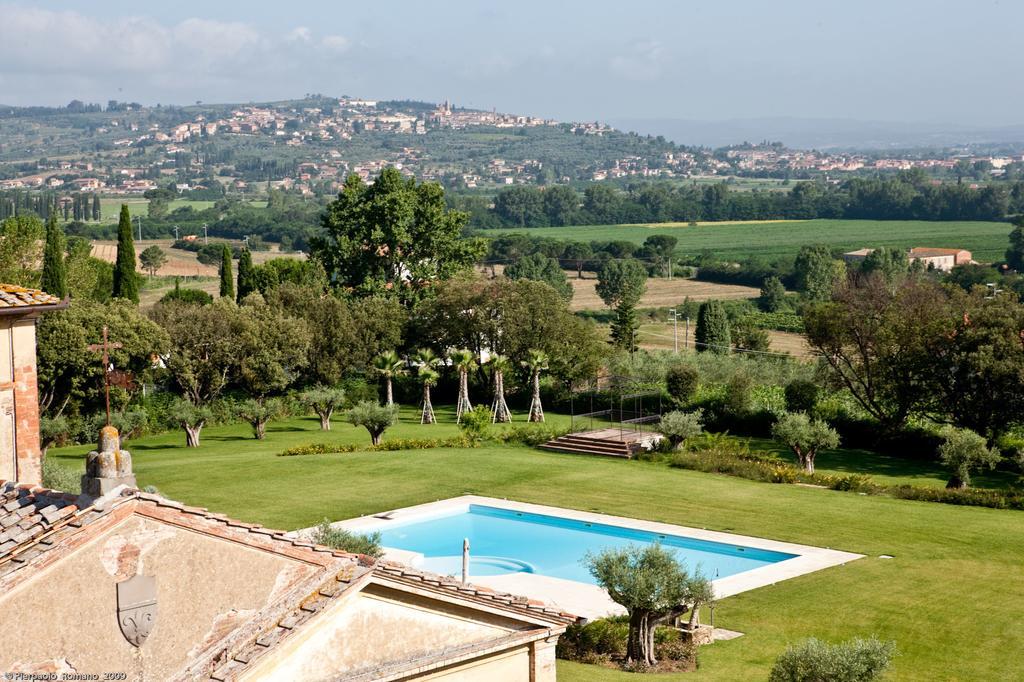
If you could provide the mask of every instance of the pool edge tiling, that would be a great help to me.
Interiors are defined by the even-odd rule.
[[[795,555],[791,558],[713,580],[715,595],[719,599],[859,559],[864,555],[835,550],[722,532],[556,507],[471,495],[457,497],[338,522],[333,525],[355,532],[365,533],[450,515],[469,512],[471,506],[480,506],[659,534]],[[578,615],[591,618],[622,612],[621,608],[609,599],[603,589],[590,584],[535,573],[513,573],[493,576],[469,576],[472,583],[542,599]],[[415,552],[385,547],[385,558],[409,564],[421,555]]]

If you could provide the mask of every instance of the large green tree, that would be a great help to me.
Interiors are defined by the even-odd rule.
[[[66,310],[44,316],[39,321],[37,332],[39,403],[44,414],[56,416],[66,411],[89,414],[103,409],[103,369],[100,354],[87,347],[102,341],[102,329],[106,325],[112,346],[110,350],[111,365],[128,381],[117,382],[111,394],[115,407],[122,406],[140,390],[142,379],[152,368],[152,354],[165,354],[170,346],[168,336],[160,327],[139,313],[137,306],[123,299],[100,303],[87,299],[75,299]]]
[[[4,219],[2,226],[2,239],[0,239],[0,282],[19,285],[32,288],[38,286],[40,281],[39,261],[43,254],[42,244],[47,232],[42,222],[34,215],[20,215]]]
[[[820,245],[802,247],[798,253],[794,265],[794,275],[796,282],[796,289],[811,300],[825,300],[829,298],[845,270],[843,263],[833,258],[828,247]]]
[[[808,342],[823,358],[835,383],[848,391],[866,411],[888,430],[903,425],[910,415],[921,410],[935,399],[929,379],[937,373],[946,382],[948,367],[941,359],[948,354],[947,346],[956,326],[956,312],[951,308],[948,293],[938,285],[925,279],[909,278],[894,289],[882,276],[875,274],[844,284],[838,288],[832,300],[808,306],[803,313]]]
[[[421,298],[423,292],[437,283],[469,269],[485,253],[486,247],[483,239],[462,237],[462,230],[468,219],[467,214],[447,209],[443,189],[437,183],[421,183],[403,177],[397,169],[388,167],[368,186],[356,175],[350,175],[337,199],[330,203],[322,218],[324,234],[313,241],[311,255],[322,264],[331,282],[337,287],[362,295],[394,295],[404,302],[411,302]]]
[[[536,253],[523,257],[510,264],[504,271],[505,276],[511,279],[528,279],[547,283],[568,301],[572,299],[573,293],[573,286],[568,282],[565,272],[561,267],[558,260],[540,253]]]
[[[1008,266],[1019,272],[1024,272],[1024,217],[1019,217],[1014,222],[1015,228],[1010,232],[1009,239],[1010,244],[1005,254],[1005,259]]]
[[[68,295],[67,270],[66,272],[65,253],[66,247],[63,229],[58,225],[55,211],[47,221],[41,287],[46,292],[63,299]]]
[[[136,273],[136,258],[132,233],[131,218],[127,204],[122,204],[118,227],[117,255],[115,263],[112,293],[113,297],[129,300],[137,304],[139,300],[138,289],[138,279]]]
[[[596,292],[608,307],[617,307],[624,301],[636,306],[646,289],[647,272],[639,260],[631,259],[613,260],[606,262],[599,272]]]
[[[157,270],[163,266],[167,261],[167,257],[163,250],[157,245],[151,245],[142,251],[139,256],[140,263],[149,273],[151,277],[155,276]]]

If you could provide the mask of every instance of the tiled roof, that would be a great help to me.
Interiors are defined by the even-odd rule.
[[[524,614],[552,619],[567,625],[577,621],[578,617],[550,606],[544,602],[524,597],[496,591],[490,588],[461,582],[453,577],[440,575],[415,569],[401,563],[379,560],[375,567],[375,572],[388,577],[438,590],[503,608],[518,611]]]
[[[951,255],[955,256],[966,250],[961,249],[933,248],[929,247],[915,247],[910,250],[909,255],[912,257],[924,257],[947,256]]]
[[[0,284],[0,308],[27,307],[59,305],[62,299],[37,289],[30,289],[15,285],[7,284]]]
[[[232,680],[239,676],[249,663],[286,639],[347,590],[376,576],[437,593],[438,597],[460,599],[539,619],[558,627],[577,621],[576,617],[538,601],[460,582],[453,578],[416,570],[404,565],[331,549],[260,525],[241,522],[225,516],[129,488],[98,499],[0,480],[0,589],[7,589],[33,573],[32,568],[46,566],[133,513],[270,551],[320,567],[308,581],[274,605],[257,621],[232,631],[177,673],[176,679]]]

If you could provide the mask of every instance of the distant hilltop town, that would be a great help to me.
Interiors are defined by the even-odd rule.
[[[640,179],[765,178],[777,181],[820,178],[836,182],[847,177],[920,169],[938,180],[979,182],[1024,175],[1024,153],[967,148],[936,151],[909,151],[897,155],[872,152],[830,152],[790,149],[779,143],[742,144],[713,150],[676,144],[661,138],[623,132],[601,122],[561,122],[546,118],[414,101],[385,101],[315,95],[302,100],[240,105],[149,106],[112,101],[105,107],[75,101],[63,108],[0,108],[0,190],[40,190],[141,194],[165,185],[173,177],[180,192],[208,188],[215,183],[242,194],[255,182],[307,195],[334,194],[349,173],[369,179],[387,165],[456,190],[496,189],[511,185],[578,183]]]

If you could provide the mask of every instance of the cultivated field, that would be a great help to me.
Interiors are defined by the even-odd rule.
[[[672,350],[675,346],[673,325],[669,323],[646,323],[640,325],[638,332],[638,345],[642,348],[657,350]],[[772,330],[768,330],[770,341],[769,351],[773,352],[790,354],[796,358],[807,359],[814,357],[803,335],[799,334]],[[684,323],[681,321],[677,327],[678,343],[680,351],[685,351],[687,347],[687,340]],[[689,349],[693,348],[695,321],[691,320],[689,339]]]
[[[639,244],[653,234],[668,234],[678,238],[677,254],[696,255],[708,250],[718,256],[738,259],[755,256],[769,259],[794,256],[801,246],[808,244],[825,244],[834,249],[847,250],[881,246],[905,248],[920,246],[948,248],[967,248],[978,261],[993,261],[1003,257],[1011,227],[1009,223],[958,221],[944,222],[906,221],[836,220],[821,219],[804,221],[763,221],[720,223],[700,223],[695,226],[684,223],[670,223],[631,225],[596,225],[542,228],[513,228],[501,230],[547,237],[588,241],[626,240]]]
[[[648,278],[646,290],[639,304],[639,308],[668,307],[683,303],[686,298],[696,301],[757,298],[760,294],[759,288],[706,282],[678,277],[671,280],[664,278]],[[573,311],[594,310],[603,310],[608,308],[596,293],[597,273],[585,271],[583,279],[577,279],[576,272],[566,272],[574,292],[570,306]],[[493,270],[489,267],[478,269],[482,276],[490,277]],[[504,265],[496,265],[493,269],[494,274],[499,275],[503,273]]]
[[[760,295],[759,289],[750,287],[706,282],[683,278],[648,278],[646,291],[638,306],[642,308],[673,306],[682,303],[687,297],[695,301],[756,298]],[[597,273],[584,273],[585,279],[577,279],[573,276],[570,280],[574,290],[574,295],[570,306],[574,311],[606,309],[605,304],[596,293]]]

